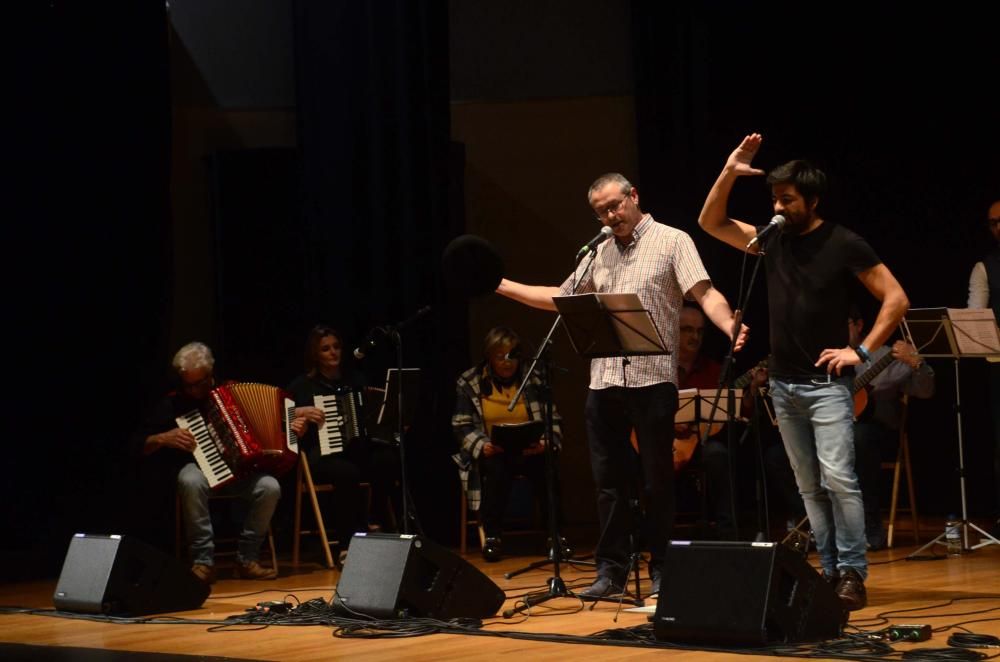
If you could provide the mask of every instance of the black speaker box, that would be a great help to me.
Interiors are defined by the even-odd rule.
[[[655,638],[665,641],[723,645],[758,645],[826,640],[839,637],[848,614],[832,588],[798,553],[778,543],[710,542],[671,541],[666,552],[661,588],[654,619]]]
[[[201,606],[210,593],[210,587],[197,579],[184,564],[137,539],[114,535],[96,535],[77,533],[71,540],[54,595],[55,608],[63,611],[117,615],[136,615],[196,609]]]
[[[353,537],[333,602],[334,607],[344,615],[360,614],[383,619],[418,617],[448,619],[460,617],[483,618],[495,615],[505,600],[505,594],[492,580],[462,558],[422,537],[413,535],[359,534]]]

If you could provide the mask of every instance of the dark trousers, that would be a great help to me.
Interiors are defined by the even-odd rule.
[[[891,429],[876,421],[860,421],[854,425],[855,467],[862,495],[865,518],[865,531],[869,539],[882,531],[881,512],[883,489],[883,473],[881,467],[883,459],[894,460],[898,449],[898,431]]]
[[[513,478],[523,474],[530,482],[534,498],[540,502],[547,526],[547,495],[544,472],[545,466],[545,454],[529,456],[509,454],[505,452],[490,457],[480,456],[479,461],[481,476],[481,496],[480,513],[486,537],[501,537],[504,517],[511,494]]]
[[[792,519],[796,524],[806,516],[804,505],[786,452],[778,436],[777,440],[770,439],[763,450],[766,483],[770,490],[778,496],[781,507],[785,516]]]
[[[346,545],[350,543],[351,538],[355,532],[368,532],[367,507],[360,485],[362,480],[360,467],[340,454],[321,456],[318,448],[310,449],[308,456],[314,483],[333,483],[335,491],[319,494],[321,510],[330,524],[336,538]]]
[[[678,394],[675,384],[661,383],[652,386],[633,388],[614,387],[588,391],[585,414],[593,477],[596,484],[600,535],[595,552],[599,574],[611,574],[621,578],[629,552],[629,534],[634,532],[635,527],[628,503],[629,487],[635,479],[630,468],[630,432],[634,427],[639,447],[642,487],[647,505],[648,541],[653,567],[661,566],[675,517],[674,477],[672,455],[675,416],[678,404]]]
[[[371,510],[369,523],[379,525],[384,532],[389,532],[394,522],[401,528],[402,506],[401,475],[401,464],[398,448],[384,441],[356,439],[347,446],[343,455],[345,459],[359,468],[362,482],[368,482],[371,489],[370,500]]]

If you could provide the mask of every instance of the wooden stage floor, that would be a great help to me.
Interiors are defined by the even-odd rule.
[[[9,644],[161,653],[168,655],[194,655],[266,660],[328,660],[332,659],[455,660],[521,655],[532,660],[557,660],[585,656],[609,660],[632,660],[667,654],[678,660],[705,660],[746,659],[746,655],[692,650],[671,650],[549,642],[455,634],[437,634],[408,638],[375,639],[335,638],[331,627],[316,625],[292,627],[278,626],[213,632],[206,624],[121,624],[75,620],[38,615],[4,613],[0,618],[0,649],[7,659],[17,659],[16,652],[39,652],[28,646],[16,647]],[[852,615],[849,625],[873,630],[884,626],[877,614],[926,607],[887,618],[890,623],[927,623],[938,629],[929,641],[917,644],[893,643],[897,651],[925,648],[945,648],[948,635],[959,629],[939,629],[978,619],[1000,619],[1000,549],[993,545],[962,556],[930,561],[905,561],[913,546],[870,554],[869,607]],[[278,580],[271,582],[220,580],[202,609],[174,615],[190,618],[221,619],[242,612],[262,600],[280,600],[291,594],[301,601],[322,597],[329,600],[340,573],[305,564],[296,569],[286,564]],[[525,617],[506,620],[499,618],[487,620],[486,630],[502,632],[554,633],[585,636],[604,630],[642,625],[647,619],[645,614],[623,613],[615,623],[616,605],[601,603],[594,609],[580,609],[579,601],[567,598],[548,602]],[[467,559],[488,574],[511,597],[543,587],[551,572],[550,566],[506,581],[502,574],[535,559],[527,557],[511,558],[496,564],[485,564],[477,554],[468,554]],[[55,580],[0,586],[0,605],[35,608],[51,608]],[[571,588],[589,585],[593,572],[564,567],[562,575]],[[1000,636],[1000,620],[966,624],[972,632]],[[963,599],[948,606],[943,604],[958,597]],[[55,654],[60,650],[41,649]]]

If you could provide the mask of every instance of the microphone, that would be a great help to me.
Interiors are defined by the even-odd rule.
[[[593,250],[612,235],[614,230],[609,226],[604,226],[599,233],[579,250],[575,258],[579,260]]]
[[[353,351],[353,355],[356,359],[360,360],[364,359],[367,353],[377,345],[377,335],[386,333],[381,327],[374,327],[368,334],[364,341]]]
[[[767,226],[760,231],[746,246],[746,250],[761,242],[770,234],[781,230],[787,222],[787,220],[784,216],[779,214],[773,217]]]
[[[396,325],[377,326],[372,329],[360,346],[353,351],[353,356],[359,360],[364,359],[367,353],[377,345],[379,336],[385,336],[390,335],[398,338],[401,331],[426,315],[432,310],[429,305],[421,308],[415,313],[405,320]]]

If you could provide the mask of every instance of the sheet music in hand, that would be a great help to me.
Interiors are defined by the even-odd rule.
[[[519,423],[497,424],[493,426],[491,431],[493,444],[503,447],[505,453],[520,455],[527,448],[538,442],[544,435],[544,422],[535,420]]]

